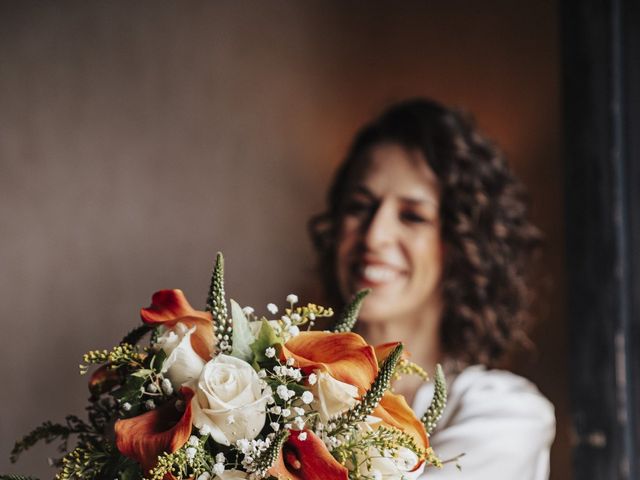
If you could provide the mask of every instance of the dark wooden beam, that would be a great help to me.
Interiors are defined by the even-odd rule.
[[[564,116],[566,169],[566,224],[571,350],[571,385],[574,438],[574,475],[576,479],[640,479],[638,448],[640,404],[638,394],[640,367],[640,100],[638,94],[640,79],[639,2],[635,0],[563,0],[561,4]]]

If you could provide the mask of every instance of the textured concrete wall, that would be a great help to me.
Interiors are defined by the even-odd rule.
[[[44,447],[24,456],[19,466],[10,466],[7,458],[13,439],[45,419],[60,420],[67,413],[81,413],[86,400],[85,379],[77,376],[77,363],[86,349],[112,346],[137,320],[137,311],[156,289],[181,287],[197,307],[204,303],[211,263],[218,249],[227,255],[227,294],[259,309],[291,292],[314,294],[317,288],[304,222],[322,207],[325,186],[356,128],[391,101],[414,95],[427,95],[474,111],[484,129],[506,149],[515,168],[532,190],[535,216],[550,239],[547,262],[556,286],[550,294],[536,363],[520,363],[516,368],[534,378],[559,409],[560,433],[554,456],[554,478],[568,478],[563,304],[561,171],[559,121],[558,53],[555,2],[467,1],[388,2],[262,1],[171,2],[153,1],[21,1],[0,2],[0,323],[1,327],[0,472],[20,471],[50,477],[45,458],[55,450]]]

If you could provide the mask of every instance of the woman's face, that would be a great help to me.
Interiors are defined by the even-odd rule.
[[[397,144],[384,143],[372,148],[359,173],[354,174],[344,199],[337,249],[337,274],[340,291],[345,301],[361,289],[368,288],[372,290],[362,306],[359,319],[369,322],[414,320],[440,307],[440,283],[443,261],[443,249],[440,235],[438,179],[420,152],[408,150]]]

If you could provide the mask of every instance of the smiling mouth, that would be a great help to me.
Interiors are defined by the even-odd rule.
[[[363,284],[366,286],[379,286],[396,281],[404,274],[397,268],[382,264],[365,264],[356,268],[358,283]]]

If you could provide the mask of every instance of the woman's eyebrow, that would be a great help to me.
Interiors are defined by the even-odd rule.
[[[426,204],[431,205],[438,207],[439,205],[437,201],[429,197],[415,197],[403,196],[399,198],[401,202],[413,205],[417,205],[417,206]]]

